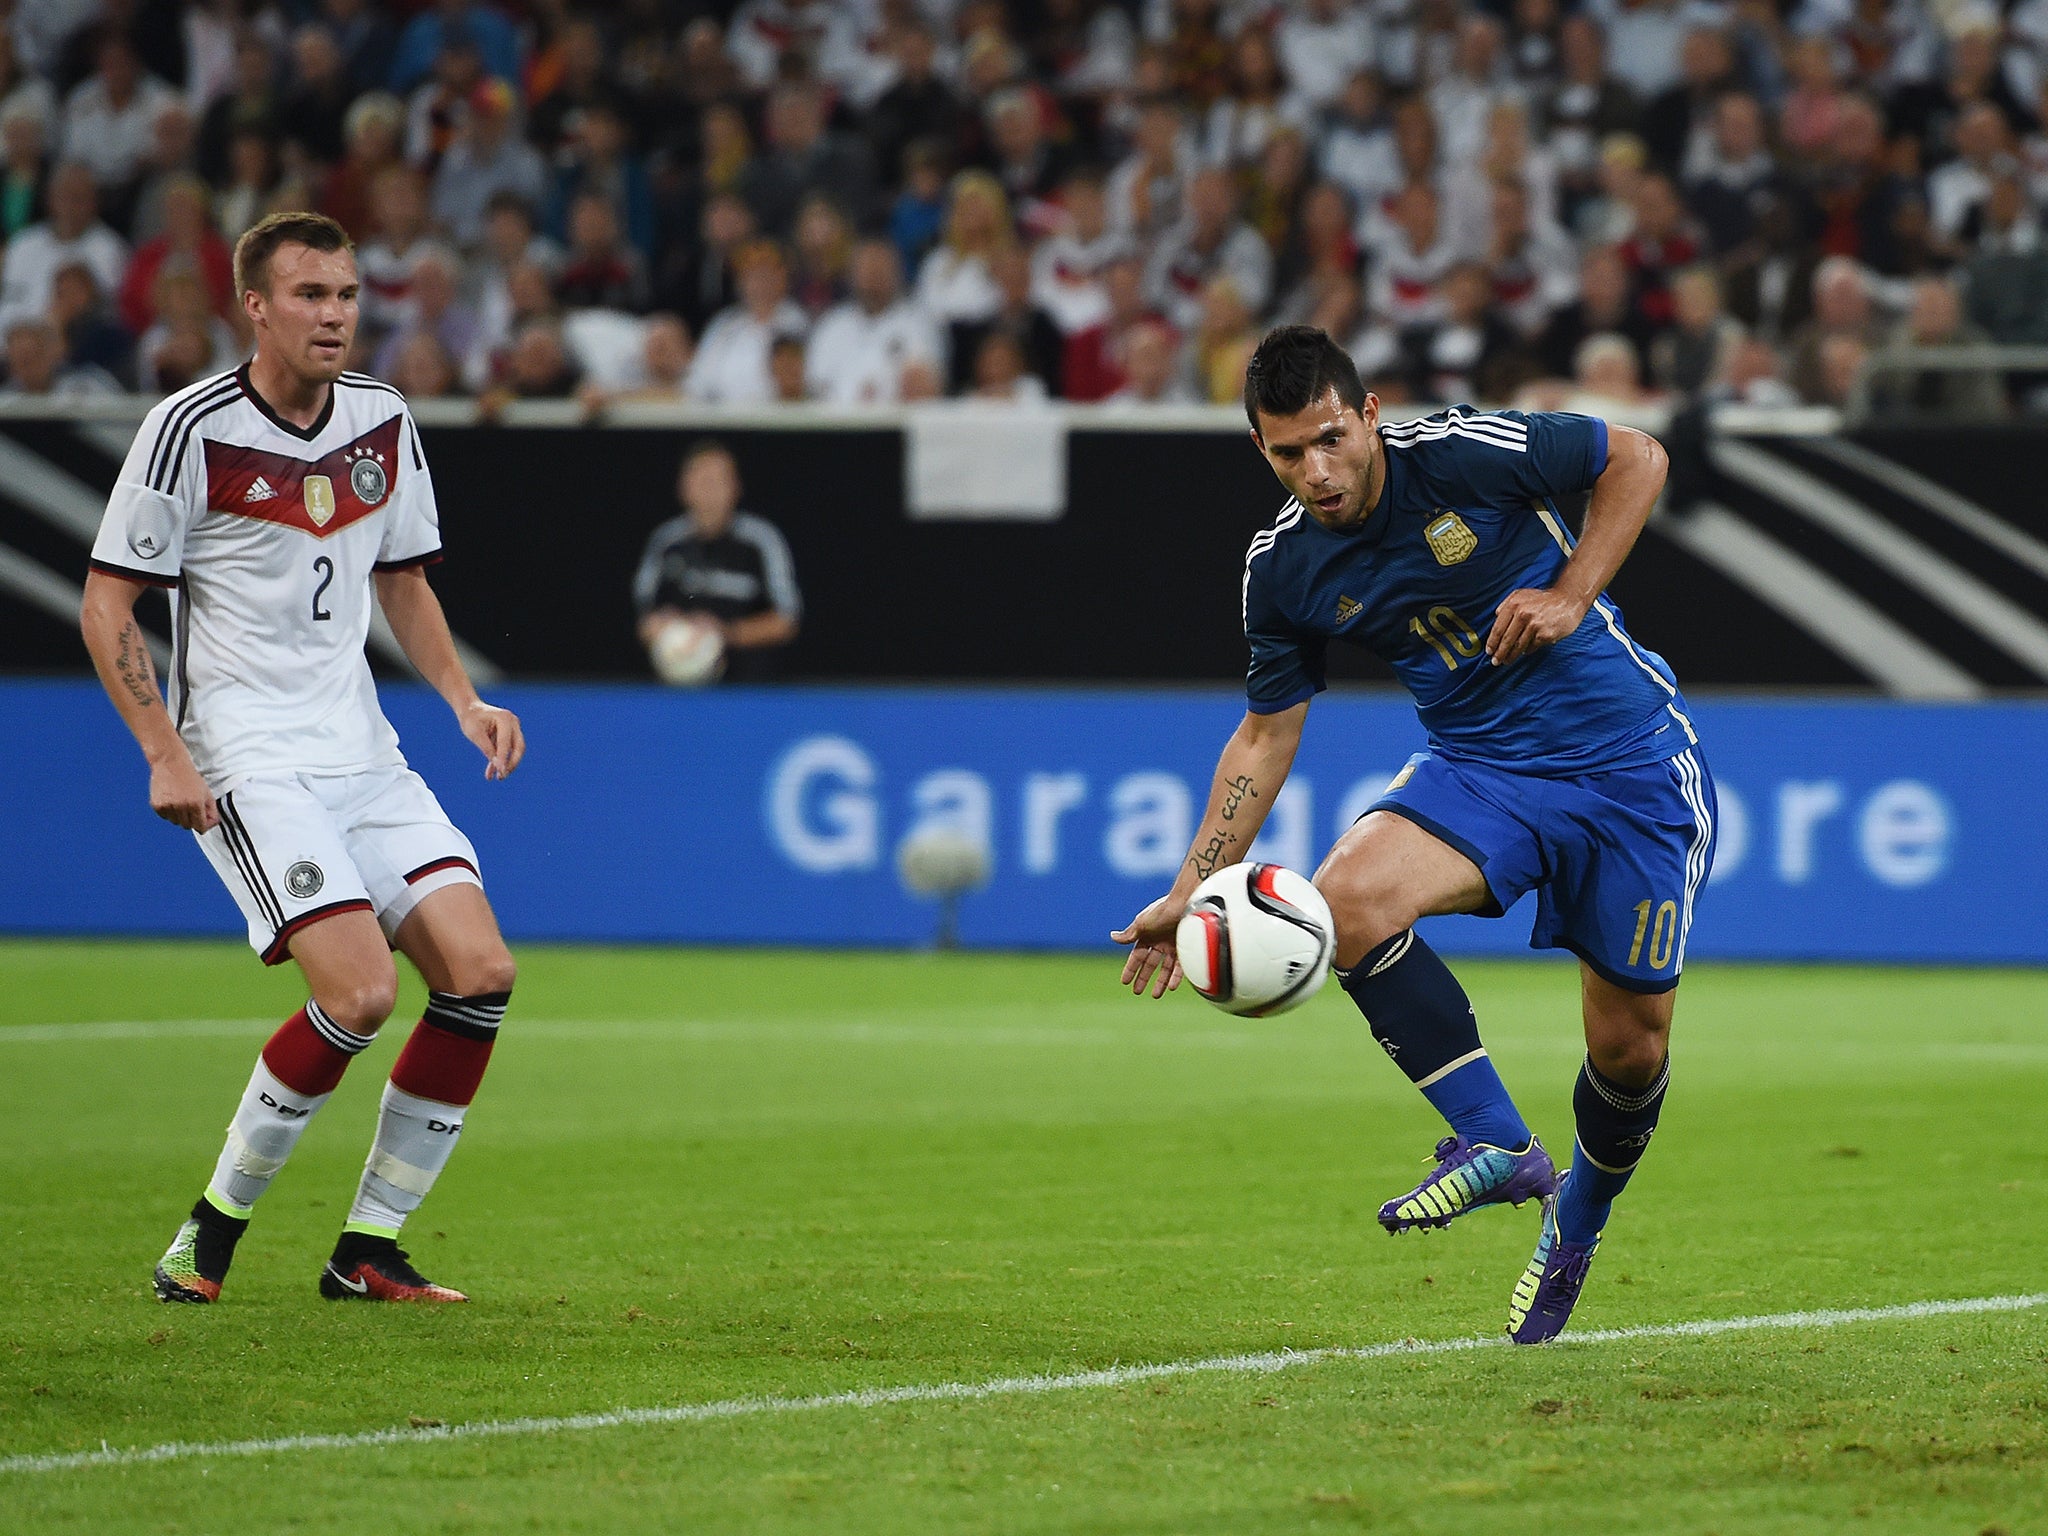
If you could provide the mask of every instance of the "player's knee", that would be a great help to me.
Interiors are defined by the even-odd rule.
[[[1314,882],[1329,904],[1336,923],[1340,956],[1368,951],[1412,926],[1419,915],[1411,899],[1404,899],[1400,893],[1370,871],[1329,864],[1318,872]]]
[[[1630,1027],[1607,1032],[1605,1038],[1589,1043],[1589,1055],[1595,1068],[1610,1081],[1626,1088],[1644,1088],[1652,1083],[1663,1066],[1668,1050],[1668,1030],[1652,1021],[1632,1021]]]
[[[396,1005],[397,981],[395,969],[388,975],[366,977],[326,988],[316,999],[328,1016],[343,1028],[358,1034],[374,1034],[389,1017]]]
[[[517,973],[516,962],[502,943],[457,957],[450,966],[452,988],[458,995],[469,996],[497,993],[509,993],[515,985]]]

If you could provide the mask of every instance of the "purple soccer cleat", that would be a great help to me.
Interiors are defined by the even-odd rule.
[[[1537,1138],[1532,1137],[1527,1149],[1517,1152],[1455,1136],[1443,1138],[1435,1147],[1436,1167],[1414,1190],[1381,1206],[1377,1219],[1390,1234],[1410,1229],[1447,1226],[1453,1219],[1485,1204],[1508,1203],[1518,1206],[1531,1198],[1550,1198],[1558,1184],[1554,1165]]]
[[[1543,1201],[1543,1220],[1536,1249],[1523,1275],[1518,1279],[1511,1296],[1507,1330],[1516,1344],[1540,1344],[1556,1338],[1565,1327],[1582,1290],[1600,1239],[1597,1234],[1591,1243],[1577,1244],[1561,1240],[1556,1219],[1556,1195]]]

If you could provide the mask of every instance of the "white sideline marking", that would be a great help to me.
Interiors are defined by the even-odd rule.
[[[935,1010],[946,1022],[927,1024],[904,1022],[899,1014],[877,1022],[849,1019],[794,1023],[746,1020],[633,1019],[608,1020],[518,1019],[519,1036],[553,1040],[644,1039],[693,1044],[778,1040],[843,1045],[947,1045],[978,1049],[989,1046],[1261,1050],[1320,1043],[1317,1020],[1279,1020],[1254,1031],[1216,1028],[1205,1019],[1164,1028],[1139,1024],[1073,1027],[986,1025],[974,1020],[1017,1012],[1007,1009]],[[253,1044],[276,1029],[276,1017],[229,1020],[104,1021],[0,1025],[0,1048],[10,1044],[86,1044],[137,1040],[244,1039]],[[2048,1059],[2048,1042],[1944,1040],[1917,1046],[1917,1056],[1952,1066],[1960,1062],[2039,1062]],[[1490,1044],[1578,1057],[1581,1051],[1549,1029],[1496,1022],[1487,1031]],[[1802,1063],[1821,1056],[1861,1057],[1861,1042],[1796,1042]],[[1347,1048],[1368,1037],[1331,1037]]]
[[[1071,1373],[870,1389],[806,1397],[759,1397],[562,1416],[479,1421],[465,1424],[215,1442],[178,1442],[67,1453],[31,1453],[0,1458],[0,1473],[35,1473],[218,1457],[255,1456],[303,1450],[345,1450],[710,1421],[841,1408],[873,1408],[918,1403],[971,1401],[1125,1385],[1164,1378],[1206,1374],[1265,1374],[1317,1363],[1438,1355],[1512,1346],[1504,1335],[1426,1341],[1406,1340],[1361,1347],[1336,1347],[1236,1355]],[[2028,1310],[2048,1303],[2048,1292],[1849,1309],[1829,1309],[1589,1331],[1564,1336],[1558,1346],[1706,1337],[1748,1331],[1835,1327],[1848,1324]]]

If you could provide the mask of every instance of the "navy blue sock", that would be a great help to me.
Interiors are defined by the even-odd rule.
[[[1578,1244],[1590,1243],[1605,1226],[1613,1201],[1626,1186],[1656,1127],[1669,1079],[1668,1055],[1652,1082],[1643,1089],[1627,1089],[1601,1074],[1588,1058],[1582,1066],[1574,1094],[1577,1141],[1569,1178],[1565,1181],[1556,1212],[1560,1238]]]
[[[1375,1038],[1457,1132],[1469,1140],[1520,1152],[1532,1137],[1481,1043],[1474,1011],[1465,991],[1444,963],[1411,929],[1374,948],[1347,972],[1338,972],[1341,983],[1365,1016]]]

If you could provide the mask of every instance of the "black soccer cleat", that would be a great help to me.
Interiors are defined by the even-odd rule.
[[[248,1219],[229,1216],[202,1197],[174,1236],[173,1241],[154,1269],[152,1284],[157,1300],[167,1303],[209,1304],[217,1300],[240,1238],[248,1227]]]
[[[344,1231],[319,1279],[319,1292],[324,1298],[337,1301],[360,1300],[439,1303],[467,1302],[466,1294],[431,1282],[417,1272],[393,1238]]]

